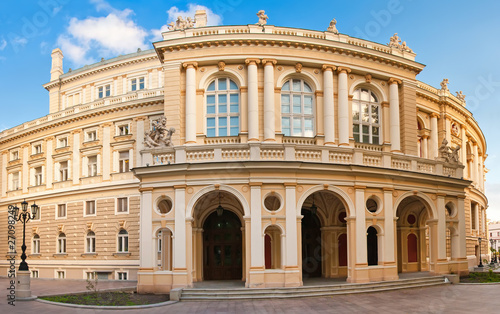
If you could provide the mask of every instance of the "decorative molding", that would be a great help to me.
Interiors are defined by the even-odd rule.
[[[252,65],[256,65],[260,63],[262,61],[259,59],[253,58],[249,58],[245,60],[245,63],[247,66]]]
[[[372,81],[372,76],[371,74],[367,74],[366,73],[365,78],[366,83],[371,83]]]
[[[389,86],[390,85],[394,84],[398,84],[401,85],[402,83],[403,82],[399,79],[394,78],[390,78],[388,81]]]
[[[302,71],[303,65],[300,63],[296,63],[295,65],[295,69],[296,73],[301,73]]]
[[[344,73],[348,74],[351,73],[351,69],[346,67],[338,67],[337,69],[337,73],[340,74],[340,73]]]
[[[198,63],[193,61],[194,62],[186,62],[182,64],[183,67],[187,69],[192,68],[193,68],[197,69],[198,67]]]
[[[271,65],[273,66],[277,64],[277,60],[273,59],[269,59],[265,58],[267,59],[263,59],[262,62],[263,65]]]
[[[218,63],[218,67],[219,71],[224,71],[226,66],[226,63],[223,61],[219,61]]]
[[[336,70],[337,68],[336,66],[328,64],[324,64],[323,66],[322,64],[322,70],[323,72],[328,71],[332,71],[332,72]]]

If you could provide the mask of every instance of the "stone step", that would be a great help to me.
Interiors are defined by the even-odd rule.
[[[272,288],[250,289],[205,289],[201,290],[193,289],[182,290],[181,301],[196,301],[219,300],[241,300],[262,299],[285,298],[312,297],[330,296],[335,295],[374,292],[388,291],[400,289],[404,289],[426,287],[446,284],[444,277],[428,277],[426,278],[417,278],[410,280],[405,280],[360,284],[349,284],[329,286],[323,286],[287,288]]]
[[[443,282],[445,277],[421,277],[423,278],[407,279],[391,281],[364,283],[349,283],[330,285],[303,286],[299,287],[290,287],[268,288],[254,288],[250,289],[246,288],[221,289],[207,288],[192,289],[194,288],[183,289],[183,293],[209,293],[213,292],[226,293],[238,293],[242,292],[247,293],[250,291],[256,293],[264,292],[266,293],[270,293],[274,291],[294,291],[317,290],[347,289],[351,289],[359,287],[364,288],[374,287],[394,285],[400,285],[408,283]]]
[[[255,295],[260,294],[285,293],[289,293],[325,291],[339,290],[343,291],[356,290],[356,289],[367,290],[374,288],[387,287],[394,287],[408,285],[414,285],[430,283],[444,283],[444,279],[439,279],[437,280],[432,280],[401,283],[395,282],[386,283],[382,284],[378,283],[376,284],[356,285],[328,286],[309,286],[290,288],[281,288],[259,289],[217,290],[219,289],[189,290],[184,290],[182,295],[187,294],[194,295],[213,294],[215,293],[220,294],[232,295],[245,294],[251,294]]]

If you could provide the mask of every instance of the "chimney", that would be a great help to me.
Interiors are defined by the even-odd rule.
[[[207,15],[205,10],[197,10],[195,14],[195,27],[203,27],[207,26]]]
[[[51,76],[51,81],[57,80],[64,72],[63,71],[63,56],[64,58],[62,51],[58,48],[52,51],[51,55],[52,59]]]

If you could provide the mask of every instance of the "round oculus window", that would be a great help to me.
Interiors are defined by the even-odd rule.
[[[281,205],[281,201],[280,200],[277,196],[271,195],[269,196],[267,196],[264,201],[264,204],[267,210],[271,211],[275,211],[279,209]]]
[[[416,217],[414,215],[410,214],[409,216],[408,214],[407,221],[410,225],[413,225],[416,221]]]
[[[172,202],[168,199],[162,199],[158,204],[158,209],[161,214],[167,214],[172,208]]]
[[[374,213],[378,210],[378,205],[376,201],[373,199],[371,198],[366,201],[366,207],[369,212]]]

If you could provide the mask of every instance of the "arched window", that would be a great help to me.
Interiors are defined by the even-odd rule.
[[[285,136],[314,137],[314,123],[313,100],[313,92],[310,86],[305,81],[296,79],[291,79],[283,84],[281,91],[281,99],[282,131]]]
[[[89,231],[87,234],[86,239],[86,253],[95,253],[95,234],[93,231]]]
[[[60,233],[58,237],[57,253],[60,254],[65,254],[66,252],[66,237],[64,233]]]
[[[128,233],[126,230],[122,229],[119,231],[118,238],[118,252],[124,253],[128,252]]]
[[[380,109],[379,102],[375,94],[369,90],[365,89],[358,89],[354,92],[352,104],[353,135],[356,142],[374,144],[380,144],[380,132],[381,128],[380,123]]]
[[[40,254],[40,238],[38,234],[34,234],[32,241],[32,254]]]
[[[235,82],[228,78],[216,78],[208,87],[206,91],[206,109],[207,137],[230,136],[238,136],[240,127],[239,114],[240,105],[239,104],[239,88]]]
[[[158,231],[157,236],[157,263],[158,267],[162,270],[172,270],[172,256],[173,258],[172,249],[172,235],[171,231],[167,229],[163,229]]]
[[[264,241],[265,247],[265,269],[277,269],[281,268],[281,231],[278,227],[274,226],[269,226],[265,231]]]
[[[378,265],[378,241],[377,230],[373,227],[372,226],[368,228],[367,233],[367,257],[368,265],[370,266],[374,265]]]

